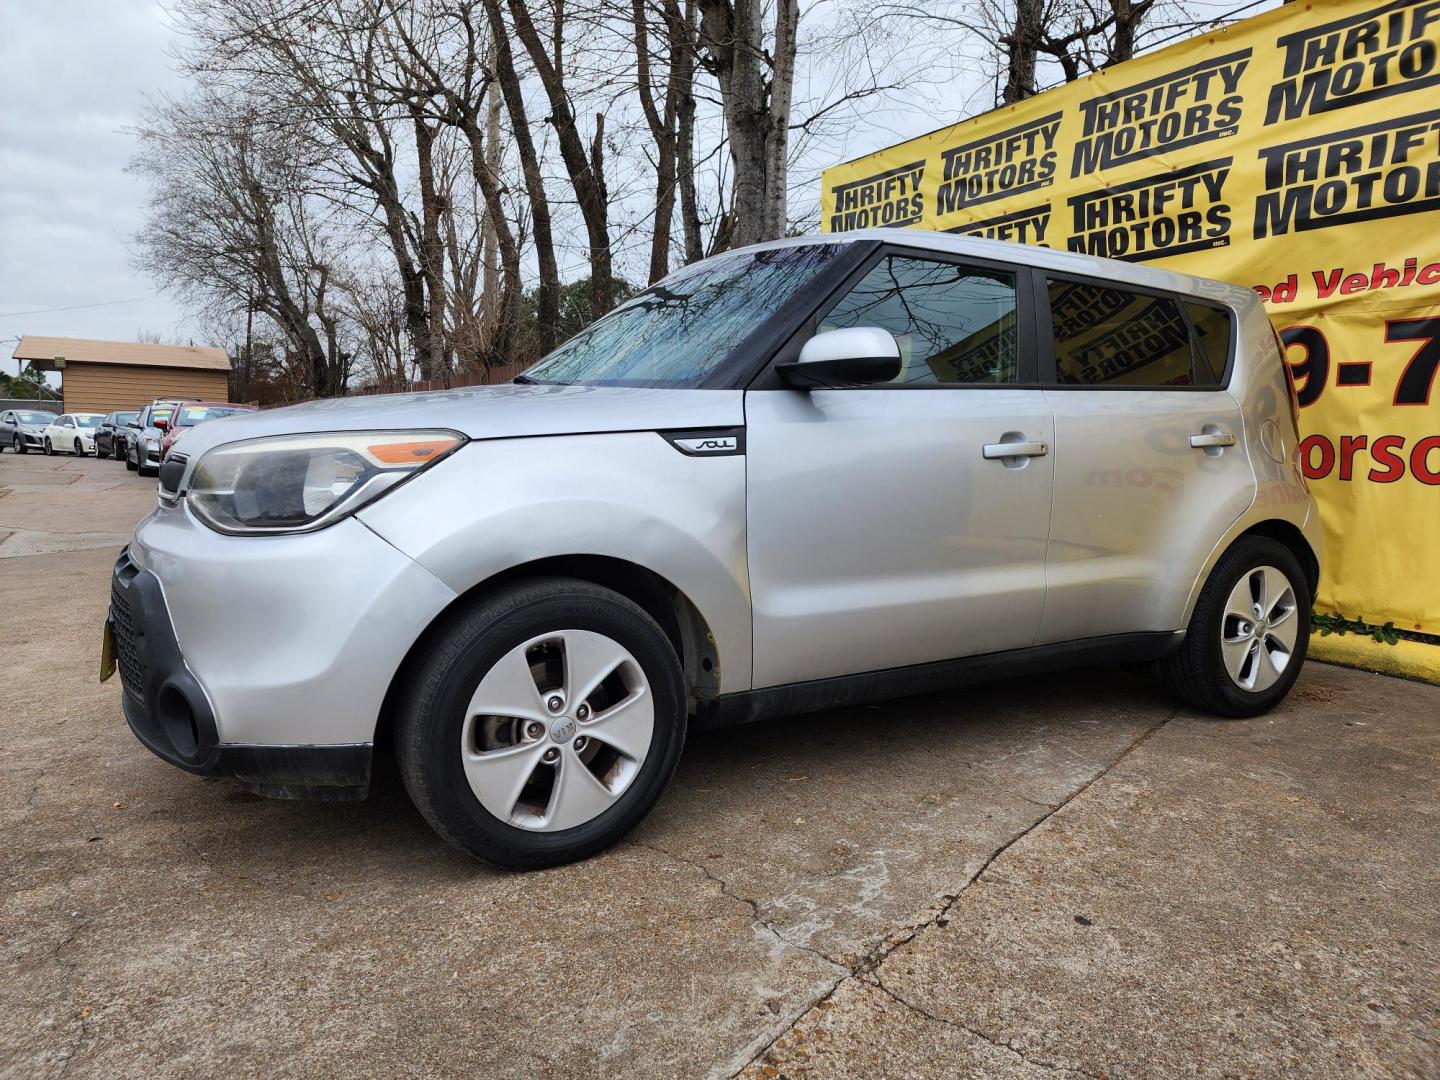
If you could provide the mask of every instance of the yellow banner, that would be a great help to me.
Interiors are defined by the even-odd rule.
[[[1321,507],[1328,550],[1316,611],[1440,636],[1440,211],[1440,0],[1341,1],[1289,5],[823,172],[822,229],[834,232],[881,225],[942,230],[1158,265],[1249,286],[1260,293],[1284,339],[1301,412],[1303,466]]]

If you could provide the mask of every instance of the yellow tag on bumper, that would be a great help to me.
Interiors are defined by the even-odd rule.
[[[104,622],[100,663],[100,682],[105,682],[114,674],[116,667],[113,632],[112,624],[108,618]]]

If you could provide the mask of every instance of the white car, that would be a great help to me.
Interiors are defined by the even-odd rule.
[[[95,453],[94,438],[96,431],[105,418],[103,413],[63,413],[43,429],[42,440],[44,453],[50,455],[63,452],[81,456]]]

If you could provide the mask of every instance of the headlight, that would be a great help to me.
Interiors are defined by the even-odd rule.
[[[454,451],[466,441],[463,435],[448,430],[324,433],[254,439],[215,447],[199,459],[185,488],[192,510],[209,526],[224,533],[251,534],[297,532],[318,529],[349,514]]]

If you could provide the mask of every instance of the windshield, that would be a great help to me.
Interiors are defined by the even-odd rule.
[[[828,244],[732,253],[714,258],[681,271],[631,299],[585,329],[526,371],[522,381],[544,383],[685,388],[697,386],[841,251],[841,246]]]
[[[166,407],[166,409],[153,409],[149,415],[148,422],[152,427],[157,420],[162,421],[168,421],[173,410]]]
[[[126,425],[135,420],[139,412],[122,412],[115,414],[114,424],[119,425]]]
[[[75,419],[76,425],[82,428],[97,428],[101,423],[103,418],[99,415],[81,414],[76,414]]]
[[[33,425],[48,425],[57,419],[55,414],[40,412],[31,412],[27,411],[15,413],[18,423]]]
[[[181,408],[177,420],[177,426],[191,426],[202,422],[236,414],[248,410],[237,407],[207,406],[187,406]]]

